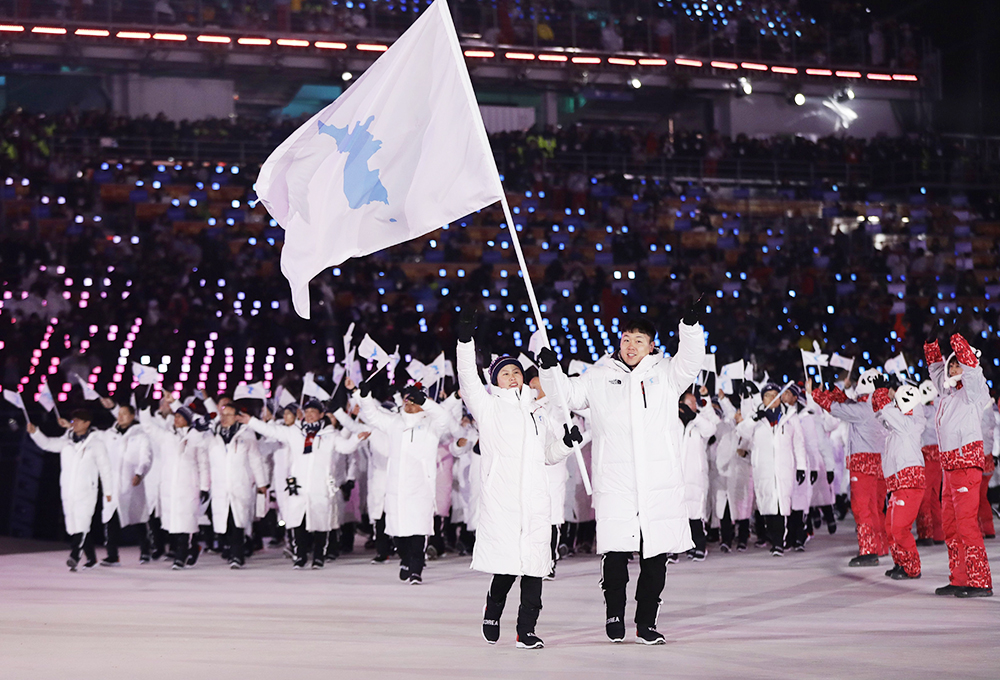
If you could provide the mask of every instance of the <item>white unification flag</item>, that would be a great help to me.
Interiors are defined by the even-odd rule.
[[[415,381],[421,381],[427,369],[426,365],[416,359],[412,359],[410,363],[407,366],[406,370],[408,375]]]
[[[884,363],[884,368],[887,373],[906,373],[908,366],[903,354],[901,352],[899,355],[888,360]]]
[[[155,369],[150,366],[145,366],[137,362],[133,362],[132,367],[133,378],[141,385],[155,385],[159,380],[161,376]]]
[[[574,359],[570,361],[568,368],[568,375],[582,375],[587,372],[592,365],[583,361]]]
[[[343,379],[346,373],[346,369],[342,364],[338,364],[333,367],[332,378],[333,384],[339,386]]]
[[[84,399],[88,401],[96,400],[100,400],[100,394],[88,383],[81,377],[77,374],[76,379],[81,387]]]
[[[46,411],[51,412],[56,406],[54,397],[47,383],[43,382],[40,384],[37,401],[44,407]]]
[[[843,369],[849,372],[852,370],[855,361],[853,357],[845,357],[835,353],[830,356],[829,365],[833,367]]]
[[[15,391],[4,389],[3,392],[4,399],[16,407],[24,411],[25,409],[25,405],[21,393]]]
[[[400,357],[399,346],[397,345],[395,349],[393,354],[389,355],[389,362],[387,368],[387,374],[391,381],[398,365],[400,361]]]
[[[289,405],[297,403],[297,401],[292,393],[281,386],[277,388],[275,399],[278,407],[283,408]]]
[[[744,379],[745,371],[744,361],[742,359],[722,366],[718,375],[717,387],[727,393],[733,393],[733,380],[740,380]]]
[[[503,189],[446,0],[436,0],[347,91],[286,139],[262,165],[255,188],[261,201],[286,233],[280,268],[290,283],[295,310],[301,317],[310,318],[308,282],[326,268],[411,240],[502,199]]]
[[[521,352],[517,358],[522,367],[526,370],[531,367],[537,367],[536,363],[525,354]]]
[[[425,388],[434,383],[443,379],[446,375],[446,361],[444,353],[442,351],[431,363],[425,366],[422,378],[420,381]]]
[[[329,400],[331,396],[314,381],[314,372],[307,372],[303,380],[303,386],[302,391],[303,397],[308,396],[312,396],[322,401]]]
[[[716,354],[706,354],[703,365],[701,370],[717,374]]]
[[[528,350],[531,355],[534,356],[536,361],[537,361],[540,349],[548,346],[547,339],[541,328],[533,333],[530,337],[528,345]]]
[[[390,361],[390,355],[373,340],[366,333],[358,347],[358,355],[376,364],[378,368],[387,365]]]
[[[343,338],[344,348],[345,358],[350,354],[353,337],[353,332],[356,324],[352,322],[349,327]]]
[[[233,400],[248,399],[258,399],[262,400],[266,399],[266,390],[262,381],[251,384],[242,384],[237,386],[234,391]]]
[[[456,376],[453,361],[446,359],[445,362],[445,376],[448,377],[456,378]]]
[[[802,360],[804,366],[815,366],[822,367],[829,366],[829,355],[823,354],[819,352],[812,352],[805,350],[801,350]]]

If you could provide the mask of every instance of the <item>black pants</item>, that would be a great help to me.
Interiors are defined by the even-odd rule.
[[[230,559],[241,564],[245,561],[246,553],[246,537],[245,530],[237,526],[231,509],[230,508],[227,520],[227,532],[230,554]]]
[[[704,528],[704,521],[700,519],[689,519],[692,538],[695,545],[694,550],[705,553],[707,549],[707,537]]]
[[[184,533],[182,534],[171,534],[170,536],[175,558],[175,564],[185,564],[188,558],[196,556],[199,549],[197,543],[192,540],[192,535]]]
[[[834,507],[831,505],[826,505],[824,506],[820,506],[819,511],[821,514],[823,522],[829,525],[832,524],[836,524],[836,520],[834,512]]]
[[[353,522],[348,522],[341,525],[338,545],[341,554],[349,554],[353,553],[355,536],[357,532],[357,524]]]
[[[750,528],[750,524],[749,519],[738,520],[734,523],[731,518],[730,507],[727,501],[727,503],[724,514],[720,521],[721,537],[721,543],[731,547],[735,538],[738,545],[746,546],[749,540]]]
[[[784,544],[785,526],[785,517],[781,515],[765,515],[763,518],[766,530],[766,538],[772,547],[782,548]]]
[[[428,538],[428,545],[433,546],[439,556],[446,552],[446,545],[443,532],[445,525],[445,517],[438,515],[434,515],[433,522],[434,534]]]
[[[381,558],[388,558],[391,550],[391,543],[389,538],[385,532],[385,515],[384,511],[380,518],[377,519],[374,524],[374,537],[376,557]]]
[[[636,626],[655,627],[660,600],[666,577],[666,553],[640,560],[640,572],[637,584],[635,597],[637,605],[635,619]],[[626,586],[629,579],[628,562],[633,553],[623,552],[610,552],[603,555],[601,585],[604,592],[608,620],[617,617],[624,622],[626,600]]]
[[[291,549],[297,562],[303,563],[308,561],[310,547],[313,552],[313,562],[324,565],[328,549],[330,532],[319,532],[309,531],[304,520],[301,525],[292,529],[288,532]]]
[[[142,554],[149,554],[152,547],[152,554],[158,559],[165,551],[168,534],[162,527],[161,519],[154,513],[150,515],[147,525],[147,530],[145,539],[141,547]]]
[[[395,538],[396,547],[401,559],[401,567],[408,569],[410,574],[421,576],[425,563],[425,556],[424,552],[425,548],[426,536],[416,535],[415,536],[399,537]]]
[[[538,577],[526,576],[520,576],[520,602],[517,620],[517,633],[519,637],[528,634],[534,634],[536,624],[541,608],[542,579]],[[517,577],[512,575],[499,575],[494,575],[488,595],[488,597],[502,612],[508,595]]]
[[[75,534],[70,536],[71,549],[70,556],[72,560],[79,561],[81,554],[81,550],[86,557],[88,562],[92,562],[96,561],[96,554],[91,533],[89,532],[84,532]]]
[[[804,512],[793,510],[787,521],[787,543],[786,547],[792,548],[798,546],[804,546],[806,541],[806,529]]]
[[[107,554],[108,561],[119,561],[119,548],[121,541],[121,527],[119,514],[117,509],[111,518],[105,525],[105,546]]]

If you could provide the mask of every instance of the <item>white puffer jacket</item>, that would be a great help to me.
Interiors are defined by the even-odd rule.
[[[81,441],[74,442],[70,431],[60,437],[48,437],[37,429],[31,437],[35,444],[46,451],[60,454],[60,491],[66,530],[69,535],[89,532],[98,497],[99,481],[104,485],[106,495],[111,495],[114,503],[112,472],[104,442],[99,433],[93,431]]]

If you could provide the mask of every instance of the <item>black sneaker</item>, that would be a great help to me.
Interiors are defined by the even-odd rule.
[[[870,567],[879,565],[879,557],[875,554],[866,554],[864,555],[859,555],[853,558],[849,562],[849,567]]]
[[[151,552],[150,557],[153,561],[157,561],[164,556],[164,549],[158,549]]]
[[[973,587],[969,586],[961,589],[955,593],[956,597],[965,599],[966,598],[990,597],[994,594],[991,588]]]
[[[665,637],[653,628],[652,627],[638,626],[636,633],[636,639],[637,643],[648,645],[658,645],[665,644]]]
[[[626,633],[625,625],[622,616],[615,615],[607,618],[606,623],[606,633],[608,638],[615,643],[619,643],[624,641]]]
[[[433,560],[438,559],[439,555],[438,551],[435,546],[429,544],[425,552],[426,558],[429,560]]]
[[[239,570],[244,568],[244,562],[236,559],[229,560],[229,568],[233,570]]]
[[[828,533],[832,535],[836,533],[837,527],[837,526],[836,522],[830,522],[828,525]]]
[[[293,565],[293,569],[300,570],[305,568],[307,563],[307,559],[305,558],[294,559]]]
[[[311,568],[314,570],[324,569],[325,564],[324,560],[320,559],[314,559]]]
[[[744,552],[746,551],[748,547],[746,543],[739,543],[736,548],[737,552]]]
[[[770,555],[774,557],[779,557],[783,556],[784,552],[783,548],[779,546],[773,546],[770,551]]]
[[[545,581],[553,581],[555,578],[555,570],[554,566],[553,566],[548,575],[544,576],[543,579]]]
[[[185,568],[185,564],[183,560],[175,560],[171,568],[173,570],[182,570]]]
[[[145,553],[140,555],[139,562],[141,564],[148,564],[151,560],[151,555],[147,553]]]
[[[407,581],[410,575],[408,566],[401,566],[400,568],[399,577],[401,581]]]
[[[921,538],[914,541],[918,547],[932,547],[935,543],[932,538]]]
[[[112,559],[107,557],[100,561],[100,565],[103,567],[115,567],[120,566],[120,559],[118,558]]]
[[[667,554],[666,564],[676,564],[678,561],[678,555],[676,554]]]
[[[732,552],[732,550],[731,546],[723,542],[720,546],[720,552],[724,553],[728,553]]]
[[[524,635],[517,635],[516,647],[520,649],[540,649],[544,647],[544,642],[532,632]]]
[[[422,575],[414,573],[410,575],[408,581],[410,585],[422,585]]]
[[[960,591],[964,589],[964,587],[951,584],[945,586],[937,588],[935,591],[935,595],[940,596],[954,596]]]
[[[188,556],[185,563],[187,567],[193,567],[197,562],[200,555],[202,549],[201,549],[200,545],[196,544],[192,547],[192,552]]]
[[[894,571],[890,576],[893,580],[912,580],[920,578],[920,574],[913,576],[909,575],[901,566],[898,571]]]
[[[499,640],[500,634],[500,619],[502,615],[503,606],[494,602],[488,593],[484,608],[482,634],[485,640],[490,644],[494,644]]]
[[[77,572],[77,567],[79,563],[79,559],[71,557],[67,559],[66,564],[69,568],[71,572]]]
[[[996,538],[996,534],[987,534],[982,537],[986,540],[992,540]]]
[[[688,553],[688,558],[695,562],[701,562],[705,561],[707,555],[705,551],[699,550],[693,550]]]
[[[764,548],[768,546],[768,542],[765,540],[759,540],[754,543],[755,548]]]
[[[91,569],[98,565],[98,562],[96,558],[90,559],[82,565],[82,569]]]
[[[890,569],[885,572],[885,576],[892,577],[896,573],[903,570],[902,566],[898,564],[894,564],[894,566]]]
[[[371,560],[371,564],[381,564],[387,562],[389,556],[377,555]]]

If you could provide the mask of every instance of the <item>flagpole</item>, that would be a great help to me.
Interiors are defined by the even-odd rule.
[[[501,192],[501,204],[507,224],[515,254],[519,264],[527,291],[535,320],[544,341],[546,347],[550,347],[544,319],[541,313],[531,281],[512,215],[505,192]],[[587,495],[592,495],[593,491],[582,453],[578,443],[573,441],[573,449]],[[562,395],[556,394],[556,401],[562,408],[562,415],[568,429],[572,429],[573,425],[568,405]]]

